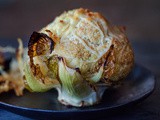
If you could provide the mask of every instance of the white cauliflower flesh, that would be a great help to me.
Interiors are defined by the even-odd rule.
[[[123,27],[119,27],[110,25],[106,19],[100,14],[95,12],[91,12],[88,10],[81,8],[65,12],[58,17],[51,23],[38,32],[33,32],[29,41],[28,46],[28,53],[29,59],[25,61],[25,68],[24,68],[26,79],[27,87],[35,92],[42,92],[54,88],[58,90],[58,99],[62,104],[80,107],[83,106],[89,106],[98,103],[102,98],[103,93],[108,86],[112,86],[117,84],[128,75],[133,65],[134,61],[133,51],[132,50],[126,35]]]

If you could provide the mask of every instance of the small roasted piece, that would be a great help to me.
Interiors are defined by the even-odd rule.
[[[113,86],[118,84],[128,75],[132,68],[134,63],[134,58],[133,51],[125,33],[124,27],[120,27],[111,25],[102,15],[96,12],[92,12],[86,9],[81,8],[65,12],[58,17],[51,23],[38,32],[33,32],[29,41],[28,46],[28,53],[29,59],[25,61],[25,66],[24,68],[26,80],[25,81],[27,88],[34,92],[43,92],[48,90],[54,88],[58,90],[58,99],[62,104],[80,107],[83,106],[89,106],[94,104],[99,103],[105,90],[109,87],[113,87]]]
[[[1,51],[0,56],[1,56],[0,61],[0,74],[1,72],[0,79],[0,93],[5,92],[7,92],[11,90],[14,90],[17,96],[19,96],[23,95],[23,91],[25,87],[23,77],[24,74],[23,69],[23,65],[22,65],[24,60],[23,60],[22,56],[23,58],[23,45],[21,40],[19,39],[18,38],[19,46],[19,47],[16,51],[15,48],[9,47],[0,47],[0,53]],[[16,59],[10,60],[6,60],[4,57],[4,53],[7,53],[5,52],[9,52],[13,54],[14,54]]]

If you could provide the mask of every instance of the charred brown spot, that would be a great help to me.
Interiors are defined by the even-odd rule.
[[[52,36],[53,34],[50,30],[46,29],[45,31],[47,32],[49,36]],[[53,40],[53,39],[52,38],[52,40]]]
[[[75,68],[76,72],[79,72],[77,73],[81,74],[81,72],[79,68]]]
[[[31,57],[37,56],[41,55],[44,55],[48,53],[51,53],[53,49],[54,43],[52,39],[48,36],[46,34],[34,32],[33,33],[30,38],[28,45],[28,50],[29,48],[28,55]]]
[[[93,15],[93,13],[89,12],[88,15],[90,17],[94,16]]]
[[[65,21],[61,20],[59,21],[62,23]]]
[[[24,74],[23,76],[23,80],[26,80],[26,76]]]
[[[63,60],[63,57],[59,57],[61,56],[57,57],[59,61]]]
[[[104,65],[105,69],[104,73],[105,75],[103,79],[101,80],[107,84],[110,83],[108,84],[112,84],[110,82],[110,78],[112,74],[113,74],[115,69],[114,70],[115,65],[114,67],[116,60],[116,59],[114,55],[114,45],[111,45],[110,50],[107,56],[106,55],[106,60]]]
[[[51,34],[53,34],[50,30],[46,29],[45,31]]]
[[[40,78],[41,82],[44,83],[44,79],[45,79],[40,69],[40,67],[37,63],[35,66],[35,71],[36,77]]]
[[[53,40],[48,36],[46,34],[35,32],[33,32],[30,38],[28,45],[28,54],[30,58],[30,66],[33,73],[33,75],[35,75],[40,78],[42,78],[42,75],[39,65],[34,65],[33,58],[33,57],[43,55],[48,55],[52,52],[54,44]]]
[[[108,60],[110,56],[111,55],[114,48],[114,45],[111,45],[110,50],[106,58],[106,60],[104,64],[104,66],[106,66],[108,61],[110,60]]]

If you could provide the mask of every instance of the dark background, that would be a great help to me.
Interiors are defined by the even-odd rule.
[[[160,77],[160,4],[159,0],[22,0],[0,0],[0,39],[1,41],[6,39],[15,40],[19,37],[27,40],[32,32],[40,30],[41,28],[45,26],[49,23],[54,20],[55,17],[65,11],[72,9],[81,7],[90,9],[90,10],[99,12],[103,14],[112,24],[119,25],[124,25],[127,29],[127,33],[128,37],[131,42],[135,52],[135,56],[136,62],[142,65],[147,68],[154,73],[157,79],[156,88],[153,94],[148,98],[144,101],[133,107],[129,110],[122,113],[121,112],[109,117],[109,119],[133,119],[131,120],[137,119],[141,120],[142,119],[160,119],[160,81],[159,83]],[[0,111],[0,119],[3,119],[9,115],[10,115],[15,119],[25,119],[17,115],[4,111]]]
[[[52,21],[56,16],[61,14],[64,11],[81,7],[91,9],[89,10],[97,11],[103,14],[111,23],[119,25],[123,25],[127,27],[127,31],[128,35],[131,40],[145,40],[147,39],[156,40],[160,38],[159,34],[160,18],[160,4],[159,0],[22,0],[0,0],[0,37],[9,38],[18,37],[22,37],[27,36],[31,34],[33,30],[38,30],[40,29]]]

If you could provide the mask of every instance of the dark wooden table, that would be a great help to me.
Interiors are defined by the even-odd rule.
[[[159,120],[160,118],[160,29],[159,31],[160,23],[160,11],[159,0],[133,0],[135,1],[123,0],[119,1],[115,0],[73,0],[59,0],[55,1],[51,0],[24,0],[23,2],[20,0],[4,0],[0,2],[0,40],[10,39],[11,41],[16,39],[18,37],[25,38],[29,36],[34,30],[38,30],[53,20],[54,18],[65,10],[82,7],[101,12],[104,16],[108,18],[114,24],[121,25],[125,25],[127,28],[127,33],[130,40],[133,46],[135,53],[135,58],[136,62],[142,65],[154,73],[156,77],[156,86],[155,90],[151,96],[150,96],[142,102],[125,110],[120,111],[105,117],[106,118],[101,118],[102,120],[109,119],[113,120],[115,119],[120,120],[118,119],[135,120]],[[30,118],[26,118],[0,109],[0,120],[13,119],[19,120],[23,119],[26,120],[30,120]]]

